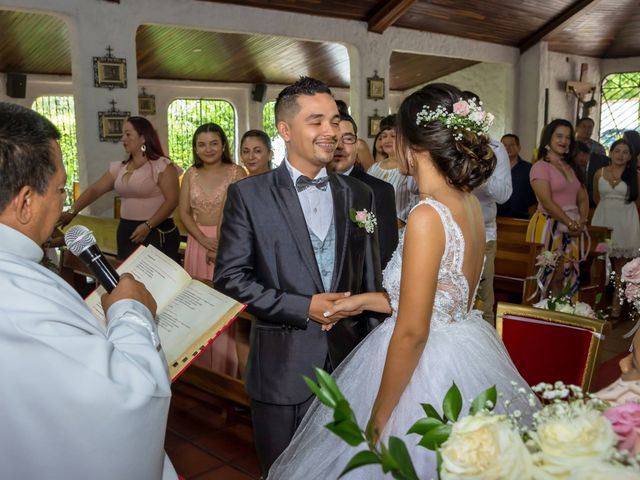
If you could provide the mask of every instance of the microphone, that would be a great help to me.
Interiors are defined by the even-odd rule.
[[[64,235],[66,245],[73,254],[79,258],[91,270],[98,280],[109,294],[117,285],[120,278],[118,274],[108,262],[98,247],[93,232],[86,227],[81,225],[77,225],[70,228]]]

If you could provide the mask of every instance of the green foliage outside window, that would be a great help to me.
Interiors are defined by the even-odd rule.
[[[602,86],[602,94],[605,101],[628,99],[635,99],[640,98],[640,72],[629,72],[625,73],[609,74],[604,80]]]
[[[74,101],[72,96],[43,96],[37,98],[32,105],[32,109],[49,119],[59,130],[61,137],[59,141],[62,153],[63,162],[67,175],[67,180],[68,194],[64,205],[70,205],[72,202],[73,183],[78,181],[78,158]]]
[[[278,134],[276,126],[274,109],[275,105],[275,101],[270,101],[265,104],[263,108],[263,130],[265,131],[272,141],[275,139]]]
[[[192,149],[192,138],[195,131],[200,125],[207,123],[216,123],[225,131],[229,144],[231,157],[234,158],[236,131],[236,116],[234,107],[228,101],[211,99],[177,99],[170,104],[168,110],[168,135],[169,157],[185,170],[192,165],[193,160]]]

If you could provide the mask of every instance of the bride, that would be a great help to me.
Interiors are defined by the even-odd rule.
[[[422,200],[412,210],[396,251],[384,271],[384,286],[387,293],[367,293],[338,300],[327,316],[339,311],[368,310],[387,313],[391,316],[367,337],[334,372],[334,378],[351,405],[360,424],[367,422],[377,438],[386,441],[391,434],[403,438],[415,421],[425,416],[420,403],[439,405],[453,381],[460,389],[465,403],[493,384],[508,397],[513,393],[512,381],[525,385],[492,327],[482,319],[481,312],[471,309],[484,262],[485,235],[482,211],[476,197],[470,193],[492,174],[496,162],[487,134],[491,116],[472,103],[463,102],[459,89],[445,84],[430,84],[403,100],[398,116],[397,151],[403,173],[415,176]],[[276,480],[336,479],[353,455],[363,448],[349,446],[323,427],[332,420],[332,411],[315,400],[287,449],[270,469],[268,478]],[[420,436],[409,436],[406,442],[419,478],[437,477],[435,453],[416,445]],[[385,477],[379,466],[368,466],[351,471],[345,478],[366,480]],[[526,398],[515,396],[514,407],[526,411]]]

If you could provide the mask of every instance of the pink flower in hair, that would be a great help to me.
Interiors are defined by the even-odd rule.
[[[463,116],[467,116],[470,112],[470,108],[468,103],[464,100],[460,100],[453,105],[453,113],[457,115]]]

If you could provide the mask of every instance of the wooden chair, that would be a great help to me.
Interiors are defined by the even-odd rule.
[[[552,383],[559,380],[567,384],[573,384],[581,386],[587,392],[592,380],[604,331],[607,325],[605,321],[599,320],[525,306],[499,302],[497,306],[497,317],[496,328],[512,360],[520,373],[530,386],[543,382]]]

